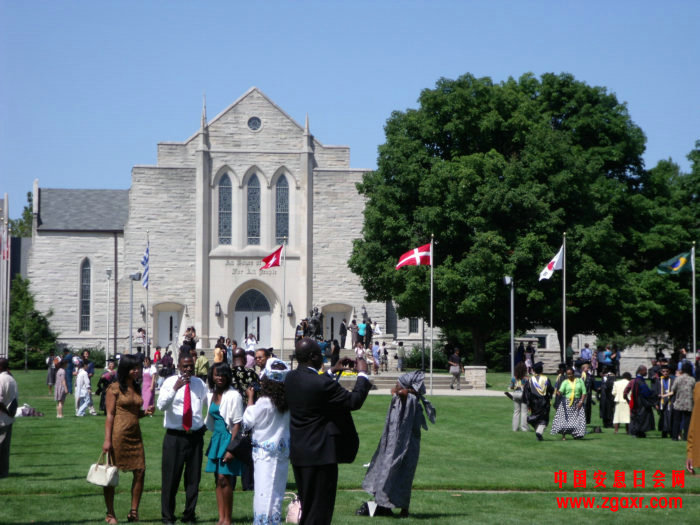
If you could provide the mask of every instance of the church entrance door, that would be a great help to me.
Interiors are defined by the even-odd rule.
[[[164,348],[175,340],[179,333],[179,312],[173,311],[160,311],[158,314],[158,325],[157,338],[154,345]]]
[[[253,333],[258,341],[257,347],[271,347],[271,309],[268,301],[260,291],[254,289],[250,289],[243,294],[238,300],[235,305],[234,318],[233,339],[237,339],[239,346],[244,346],[244,341],[249,333]]]

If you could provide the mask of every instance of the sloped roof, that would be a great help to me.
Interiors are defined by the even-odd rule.
[[[123,231],[128,218],[129,202],[129,190],[97,190],[75,189],[47,189],[41,188],[39,192],[39,219],[38,230],[89,231]]]

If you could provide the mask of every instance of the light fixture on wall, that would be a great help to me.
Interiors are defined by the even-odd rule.
[[[140,308],[140,312],[142,317],[144,317],[146,313],[146,309],[143,303],[142,305],[141,303]]]
[[[215,307],[215,313],[216,317],[220,317],[222,313],[221,306],[219,301],[217,301]]]
[[[290,302],[288,302],[287,307],[287,315],[288,317],[292,317],[294,313],[292,303]]]

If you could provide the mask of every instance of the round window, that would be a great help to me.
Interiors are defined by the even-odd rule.
[[[259,130],[261,126],[261,122],[260,118],[254,116],[254,117],[249,118],[247,124],[250,130],[254,131],[258,131]]]

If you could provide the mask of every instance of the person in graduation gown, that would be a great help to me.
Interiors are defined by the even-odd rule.
[[[661,367],[661,375],[655,385],[655,392],[657,399],[656,407],[659,418],[658,425],[658,429],[662,434],[662,438],[672,437],[672,422],[673,402],[671,396],[671,392],[675,377],[670,375],[670,368],[667,364]]]
[[[586,394],[584,403],[585,419],[587,425],[591,423],[592,399],[592,392],[594,384],[594,377],[592,371],[592,365],[587,364],[583,364],[581,368],[581,379],[584,383],[587,395]]]
[[[524,398],[529,410],[530,414],[528,421],[535,429],[536,438],[541,442],[543,439],[543,433],[549,422],[550,410],[550,402],[554,389],[549,380],[543,373],[543,362],[536,362],[533,367],[533,373],[529,379],[527,385],[524,390]]]
[[[646,438],[646,432],[654,429],[654,419],[652,408],[655,404],[655,395],[646,383],[645,378],[647,374],[647,366],[641,365],[637,370],[635,379],[630,382],[626,388],[624,394],[625,400],[629,402],[630,408],[630,434],[637,437],[642,438]]]
[[[600,388],[600,401],[599,414],[605,428],[612,428],[615,410],[615,400],[613,392],[615,377],[608,367],[604,367],[603,371],[602,382]]]

